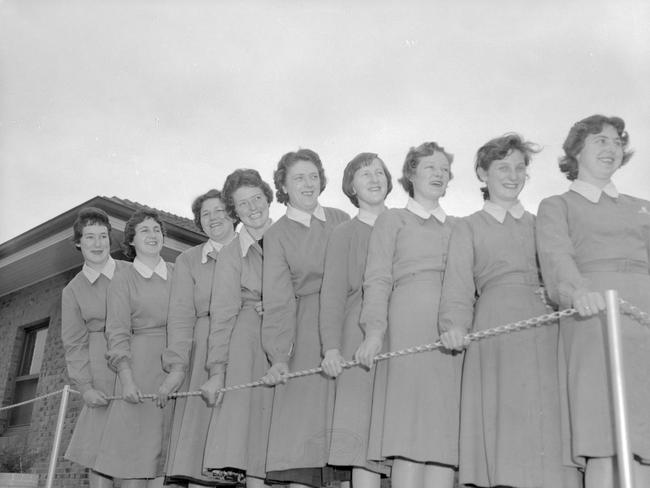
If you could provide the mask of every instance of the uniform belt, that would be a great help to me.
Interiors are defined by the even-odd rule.
[[[528,286],[538,288],[540,285],[539,278],[537,272],[530,272],[528,273],[513,273],[507,274],[490,279],[480,287],[482,292],[490,288],[501,286],[511,286],[509,285]]]
[[[411,273],[401,277],[395,282],[393,288],[396,288],[403,285],[413,281],[433,281],[441,284],[443,277],[443,272],[431,270],[426,270],[428,271],[423,271]]]
[[[320,293],[320,289],[317,290],[309,292],[305,292],[300,294],[296,294],[295,297],[297,299],[305,298],[305,297],[313,295],[316,295]]]
[[[133,329],[132,331],[132,335],[164,335],[166,332],[166,326],[160,326],[156,327],[153,327]]]
[[[578,266],[580,271],[584,273],[597,272],[615,272],[641,274],[650,274],[650,268],[647,262],[638,260],[624,259],[609,259],[605,260],[600,260],[583,263]]]

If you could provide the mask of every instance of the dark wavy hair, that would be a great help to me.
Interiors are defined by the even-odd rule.
[[[135,236],[136,230],[136,226],[145,220],[150,218],[157,222],[160,225],[163,236],[166,236],[166,229],[164,224],[159,215],[156,211],[149,209],[141,209],[134,213],[125,224],[124,235],[122,246],[125,256],[132,259],[136,256],[136,251],[134,247],[131,243]]]
[[[477,152],[475,162],[475,172],[480,181],[478,170],[480,168],[487,172],[493,162],[504,158],[512,152],[517,150],[521,152],[524,158],[525,165],[528,166],[531,160],[533,154],[539,153],[540,149],[534,142],[526,141],[518,133],[507,133],[502,136],[492,139],[482,146]],[[489,191],[487,185],[480,189],[485,200],[489,200]]]
[[[414,196],[413,184],[410,179],[415,173],[421,158],[432,155],[437,151],[445,155],[450,164],[453,162],[454,156],[450,153],[446,152],[444,148],[435,142],[424,142],[418,146],[410,148],[406,156],[402,169],[402,176],[398,181],[411,198]],[[453,174],[450,170],[450,180],[453,178]]]
[[[357,155],[345,166],[342,182],[342,191],[349,199],[354,206],[358,208],[359,206],[358,198],[353,189],[353,182],[354,176],[359,169],[370,165],[376,159],[380,161],[387,180],[387,191],[386,196],[391,192],[393,187],[392,182],[392,177],[385,163],[377,154],[365,152]]]
[[[263,180],[257,170],[253,169],[237,169],[226,178],[222,192],[224,202],[230,218],[237,222],[239,221],[233,199],[233,195],[236,190],[242,187],[253,187],[261,189],[269,205],[273,200],[273,193],[268,183]]]
[[[83,234],[83,230],[86,226],[93,225],[102,225],[106,227],[109,235],[109,244],[111,240],[111,230],[112,230],[109,218],[105,211],[95,207],[82,207],[79,211],[73,225],[73,242],[76,248],[80,251],[80,241]]]
[[[616,130],[621,140],[623,149],[623,156],[621,166],[625,165],[631,158],[634,152],[627,150],[629,142],[629,136],[625,129],[625,123],[623,119],[616,116],[607,117],[603,115],[595,114],[579,121],[572,126],[564,142],[563,147],[565,154],[559,158],[559,167],[561,172],[565,173],[567,179],[572,181],[576,179],[579,171],[577,157],[583,148],[586,137],[590,134],[597,134],[601,132],[605,125],[610,125]]]
[[[299,149],[298,151],[286,153],[282,157],[278,163],[273,175],[276,192],[276,200],[286,206],[289,202],[289,196],[282,188],[286,182],[286,178],[289,168],[299,161],[308,161],[313,163],[317,168],[320,180],[320,194],[324,191],[327,183],[322,163],[317,153],[309,149]]]

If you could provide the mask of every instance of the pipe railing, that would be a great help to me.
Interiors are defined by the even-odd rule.
[[[616,290],[606,290],[605,295],[607,310],[607,331],[608,369],[611,382],[612,403],[614,407],[614,418],[619,486],[623,488],[634,488],[632,461],[626,400],[624,367],[621,337],[620,300]],[[70,393],[80,393],[65,385],[63,389],[45,394],[30,400],[9,406],[0,407],[0,411],[13,408],[61,393],[61,397],[46,481],[45,488],[52,488],[56,473],[56,466],[60,451],[64,422]],[[485,332],[470,338],[474,341],[542,325],[551,321],[538,318],[495,328],[491,334]],[[409,348],[407,354],[413,354],[437,349],[440,345],[436,343]],[[289,377],[296,377],[319,373],[321,368],[313,368],[304,372],[291,373]],[[541,317],[552,317],[567,316],[577,313],[573,308]],[[169,396],[176,397],[197,396],[200,392],[179,392]],[[248,387],[259,386],[260,381],[242,385],[237,385],[228,389],[242,389],[237,386]],[[394,357],[396,353],[385,353],[375,358],[379,360]],[[348,362],[347,367],[355,366],[357,362]],[[151,393],[147,398],[156,398]]]
[[[609,361],[609,375],[611,383],[612,402],[614,409],[614,421],[615,427],[618,474],[620,488],[634,488],[632,464],[632,457],[630,445],[628,416],[626,399],[624,366],[621,335],[621,326],[618,291],[614,290],[606,290],[605,295],[607,310],[607,346]]]

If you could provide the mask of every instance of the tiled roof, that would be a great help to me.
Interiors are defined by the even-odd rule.
[[[116,203],[133,208],[134,211],[141,209],[147,209],[152,210],[158,213],[164,222],[172,224],[194,232],[202,233],[195,224],[193,220],[188,218],[179,216],[153,207],[129,200],[120,198],[115,196],[111,197],[103,197]]]

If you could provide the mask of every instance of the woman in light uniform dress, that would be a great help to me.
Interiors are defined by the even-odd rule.
[[[220,279],[214,281],[207,364],[211,378],[200,388],[208,403],[214,405],[219,399],[220,407],[215,408],[210,425],[204,460],[205,469],[236,469],[246,474],[246,486],[250,488],[263,486],[266,475],[266,453],[273,396],[273,389],[267,386],[228,392],[218,399],[219,388],[258,380],[267,372],[269,365],[261,344],[261,322],[263,237],[270,225],[269,208],[273,195],[270,186],[262,180],[258,172],[252,169],[238,169],[227,177],[223,190],[223,196],[228,213],[232,219],[241,221],[243,225],[238,237],[220,253],[216,271]]]
[[[562,466],[557,358],[558,326],[551,324],[470,344],[465,357],[462,379],[460,438],[460,483],[483,487],[510,486],[521,488],[579,487],[580,483],[577,469]],[[462,350],[466,345],[465,334],[549,313],[538,292],[540,285],[535,246],[535,218],[523,208],[518,198],[527,178],[527,169],[535,147],[516,134],[508,134],[489,141],[478,150],[475,168],[478,178],[486,184],[482,189],[486,201],[482,210],[459,220],[452,233],[440,307],[441,340],[447,348]]]
[[[332,470],[322,470],[329,458],[329,429],[333,404],[334,381],[323,375],[315,375],[294,379],[283,385],[287,372],[315,367],[321,360],[321,345],[318,326],[319,302],[327,243],[332,231],[339,224],[350,219],[342,210],[321,207],[317,199],[326,183],[323,167],[318,155],[307,148],[285,154],[281,159],[274,174],[277,201],[287,205],[287,213],[269,228],[264,239],[262,343],[272,365],[264,379],[269,384],[276,384],[268,446],[267,475],[270,480],[290,483],[296,486],[310,486],[319,487],[328,480]]]
[[[81,252],[85,262],[81,270],[62,291],[62,321],[61,334],[64,347],[68,374],[75,388],[82,393],[84,405],[78,417],[74,431],[66,452],[65,458],[89,468],[89,484],[91,488],[107,488],[113,486],[113,480],[94,471],[95,459],[107,417],[107,397],[114,394],[116,375],[109,368],[105,358],[107,348],[104,334],[106,317],[106,298],[108,287],[115,274],[131,265],[126,262],[113,259],[110,255],[110,238],[111,226],[108,215],[102,210],[94,207],[81,208],[73,226],[74,244]]]
[[[222,278],[215,271],[217,257],[222,248],[236,237],[233,220],[229,218],[219,190],[212,189],[193,200],[192,207],[195,223],[208,237],[208,241],[185,251],[177,257],[174,267],[167,329],[168,345],[163,354],[163,367],[169,374],[159,389],[159,403],[165,404],[169,394],[182,387],[183,391],[195,391],[209,378],[206,366],[208,336],[210,319],[209,315],[213,281],[218,282]],[[213,409],[197,398],[177,398],[174,403],[173,424],[165,474],[169,477],[190,480],[189,487],[198,486],[191,481],[197,481],[203,485],[213,483],[213,479],[203,475],[203,457],[208,428]]]
[[[566,421],[563,425],[566,458],[585,468],[586,488],[613,487],[615,442],[611,396],[603,334],[606,320],[603,292],[608,289],[617,289],[621,297],[646,311],[650,311],[650,202],[618,192],[610,178],[632,155],[627,149],[629,141],[624,121],[617,117],[593,115],[574,124],[563,145],[565,154],[560,160],[560,168],[572,182],[568,192],[542,200],[537,219],[537,243],[544,280],[551,297],[561,308],[574,307],[580,315],[561,319],[561,361],[562,405]],[[621,320],[630,441],[637,486],[650,486],[650,330],[623,313]]]
[[[390,351],[436,341],[438,337],[438,308],[449,239],[454,220],[446,216],[439,204],[450,180],[452,156],[436,143],[428,142],[410,150],[406,157],[400,182],[410,197],[405,209],[388,209],[378,217],[371,235],[363,288],[364,294],[360,321],[366,336],[355,356],[362,363],[371,368],[373,358],[385,344]],[[380,461],[391,457],[393,461],[391,479],[393,488],[434,486],[452,488],[458,457],[458,428],[461,355],[439,350],[432,352],[401,357],[380,363],[377,367],[387,369],[387,383],[382,392],[375,387],[372,408],[372,425],[369,444],[369,458]]]
[[[130,257],[135,256],[133,265],[114,277],[108,289],[106,331],[108,346],[107,356],[109,364],[118,374],[116,393],[124,399],[111,401],[104,434],[100,446],[95,468],[99,472],[122,479],[122,488],[149,488],[162,486],[165,455],[171,418],[171,408],[161,408],[154,402],[142,399],[142,394],[157,392],[165,377],[162,367],[161,356],[166,344],[166,327],[173,266],[162,259],[160,255],[164,238],[164,226],[157,213],[150,210],[138,210],[126,223],[124,234],[125,253]]]
[[[392,188],[391,176],[383,161],[374,153],[361,153],[350,161],[344,171],[342,187],[344,193],[359,211],[355,218],[338,226],[332,233],[327,249],[320,305],[320,330],[324,358],[321,364],[325,373],[337,379],[330,451],[328,463],[334,466],[352,466],[352,485],[357,488],[379,488],[381,475],[390,474],[390,467],[385,463],[368,460],[368,445],[373,386],[375,382],[375,368],[369,371],[359,367],[342,370],[341,363],[352,358],[363,339],[363,333],[359,322],[362,299],[362,286],[371,231],[378,216],[386,209],[384,200]],[[378,379],[378,384],[383,385],[382,379]]]

